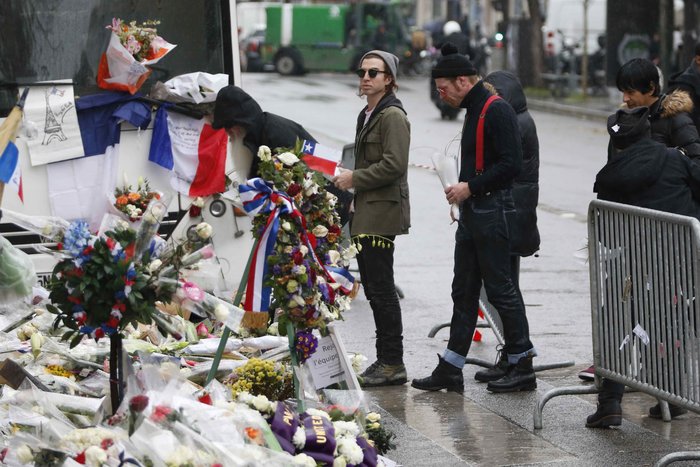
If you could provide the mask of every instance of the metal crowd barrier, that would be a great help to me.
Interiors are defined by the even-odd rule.
[[[597,393],[603,378],[608,378],[657,398],[661,404],[663,421],[671,421],[668,402],[700,413],[700,299],[695,300],[700,287],[700,222],[694,218],[594,199],[589,206],[588,231],[593,352],[595,369],[595,386],[556,388],[542,395],[534,412],[534,429],[542,429],[542,411],[546,402],[557,395],[591,393]],[[673,453],[659,462],[698,458],[698,453]]]

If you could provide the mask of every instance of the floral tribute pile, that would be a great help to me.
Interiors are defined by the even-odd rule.
[[[161,49],[167,49],[168,44],[162,37],[158,36],[157,27],[161,21],[153,20],[148,20],[140,24],[135,21],[126,22],[118,18],[114,18],[111,24],[105,27],[116,35],[120,43],[136,61],[141,62],[158,58],[163,53]]]
[[[191,230],[198,237],[163,243],[156,234],[168,200],[153,196],[136,224],[108,214],[99,232],[90,232],[85,223],[51,218],[34,219],[5,211],[4,218],[56,241],[58,260],[46,296],[19,305],[4,318],[9,324],[0,335],[0,349],[34,378],[19,385],[1,387],[0,409],[0,461],[10,465],[54,465],[203,467],[253,465],[288,466],[383,466],[382,454],[393,448],[392,434],[384,428],[378,414],[370,413],[361,391],[323,389],[314,395],[296,390],[298,362],[312,356],[317,346],[316,336],[348,309],[356,284],[346,271],[355,247],[343,248],[334,196],[324,190],[325,178],[310,171],[293,150],[274,153],[264,146],[259,153],[262,177],[239,187],[246,211],[254,215],[252,232],[259,241],[258,270],[251,269],[242,302],[244,310],[271,311],[272,322],[264,335],[254,335],[242,325],[244,311],[211,290],[206,291],[187,278],[192,269],[212,263],[211,226],[202,222]],[[113,398],[114,340],[102,336],[120,336],[127,376],[119,399]]]

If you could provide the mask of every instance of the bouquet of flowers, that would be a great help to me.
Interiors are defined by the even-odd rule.
[[[55,329],[61,324],[69,328],[62,338],[71,340],[71,347],[76,345],[87,334],[97,340],[106,335],[111,337],[129,324],[149,324],[159,316],[155,306],[157,302],[169,303],[180,286],[178,280],[181,269],[192,266],[202,259],[212,258],[213,254],[210,247],[202,246],[198,240],[187,240],[182,244],[157,247],[159,238],[154,236],[153,225],[157,228],[158,223],[154,218],[153,222],[143,222],[138,231],[133,229],[125,222],[119,220],[100,236],[92,236],[85,221],[74,221],[66,230],[58,247],[58,254],[62,258],[54,268],[49,285],[51,304],[46,306],[48,310],[57,315],[54,324]],[[147,209],[144,219],[151,214]]]
[[[129,221],[134,222],[140,220],[148,205],[152,199],[161,199],[161,194],[152,190],[147,179],[139,177],[136,188],[134,190],[131,185],[125,184],[121,187],[116,188],[114,194],[114,206],[117,210],[125,215]]]
[[[152,72],[145,66],[155,64],[176,46],[158,36],[156,26],[161,23],[152,19],[138,25],[136,21],[126,22],[118,18],[114,18],[111,25],[105,27],[112,32],[107,50],[102,56],[99,64],[97,81],[100,88],[119,91],[127,91],[134,94],[141,86]]]

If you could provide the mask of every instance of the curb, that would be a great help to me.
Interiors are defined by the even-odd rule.
[[[609,115],[613,113],[615,109],[608,111],[598,109],[594,109],[578,106],[536,99],[532,99],[528,98],[528,108],[534,110],[543,111],[586,119],[606,122]]]

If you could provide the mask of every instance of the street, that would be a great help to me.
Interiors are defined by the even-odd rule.
[[[595,411],[595,396],[565,396],[550,401],[545,408],[543,430],[533,431],[532,414],[538,395],[553,387],[583,385],[575,374],[592,363],[589,276],[585,258],[587,206],[594,197],[592,188],[596,173],[605,163],[608,138],[604,123],[533,111],[540,141],[540,195],[538,223],[542,239],[540,253],[521,262],[521,286],[530,323],[531,338],[539,354],[535,363],[540,365],[574,360],[575,366],[538,372],[538,392],[496,395],[486,392],[485,385],[474,382],[473,375],[478,367],[467,365],[464,372],[466,386],[464,395],[449,393],[422,393],[409,385],[369,390],[364,393],[386,414],[389,425],[397,434],[397,448],[386,456],[404,465],[651,465],[669,451],[693,449],[698,434],[697,415],[687,415],[669,424],[648,418],[645,412],[656,402],[648,396],[633,393],[623,401],[625,421],[619,430],[592,430],[584,428],[585,416]],[[447,203],[429,157],[436,152],[458,153],[463,111],[455,121],[440,120],[439,112],[429,99],[427,78],[399,79],[398,96],[406,108],[411,125],[410,179],[412,222],[410,234],[396,239],[395,278],[405,297],[403,301],[405,363],[410,378],[427,376],[437,363],[437,356],[445,348],[448,329],[442,329],[433,339],[426,336],[434,325],[449,321],[451,314],[450,289],[455,226],[450,224]],[[353,140],[356,116],[366,102],[356,97],[357,78],[348,74],[316,74],[284,79],[277,74],[243,74],[242,87],[256,99],[264,110],[298,121],[323,144],[340,148]],[[339,328],[348,351],[361,353],[374,362],[374,327],[369,306],[361,291]],[[492,362],[496,355],[496,339],[488,329],[482,329],[483,340],[473,344],[469,355]]]

